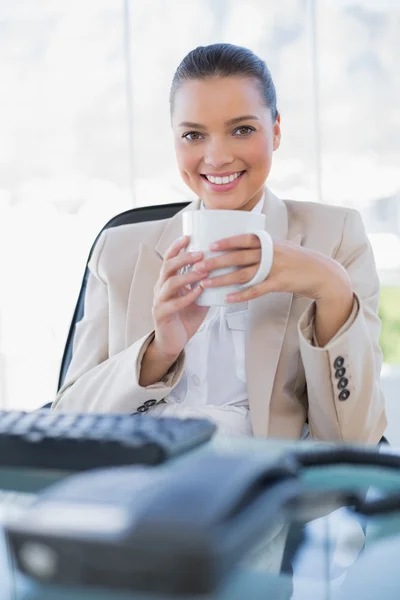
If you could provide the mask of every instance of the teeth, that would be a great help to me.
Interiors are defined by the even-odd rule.
[[[209,175],[205,176],[207,180],[214,184],[221,185],[227,184],[232,182],[239,177],[242,172],[238,172],[229,176],[220,177],[216,177]]]

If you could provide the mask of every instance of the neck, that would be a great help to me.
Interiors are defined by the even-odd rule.
[[[256,206],[263,196],[264,194],[264,187],[263,187],[243,206],[238,210],[246,211],[250,211]]]

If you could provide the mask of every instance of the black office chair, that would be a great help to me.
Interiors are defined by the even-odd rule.
[[[111,218],[101,230],[94,241],[90,250],[85,269],[77,302],[75,308],[71,322],[62,358],[59,374],[57,392],[62,387],[66,374],[72,358],[73,343],[76,325],[82,319],[84,310],[84,301],[89,274],[88,263],[92,255],[95,246],[102,232],[107,229],[123,225],[142,222],[162,220],[170,218],[189,204],[188,202],[179,202],[162,205],[150,206],[130,209]],[[51,403],[45,406],[51,406]]]

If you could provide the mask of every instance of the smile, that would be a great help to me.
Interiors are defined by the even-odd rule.
[[[225,185],[231,183],[244,174],[245,171],[238,171],[238,172],[230,174],[231,175],[220,176],[207,175],[205,174],[201,176],[211,183],[215,185]]]

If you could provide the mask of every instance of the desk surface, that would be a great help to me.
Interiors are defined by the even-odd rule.
[[[255,549],[225,583],[222,589],[207,600],[254,600],[270,598],[274,600],[295,599],[324,600],[328,597],[336,600],[350,598],[342,585],[343,580],[348,581],[357,591],[362,593],[363,600],[379,597],[383,600],[397,599],[400,586],[400,573],[390,573],[389,585],[384,594],[367,595],[372,594],[374,583],[379,582],[379,572],[393,562],[397,563],[400,550],[400,534],[392,537],[389,546],[385,540],[361,552],[364,540],[361,524],[343,508],[326,517],[315,520],[306,526],[306,538],[293,565],[294,573],[293,577],[279,573],[282,546],[279,541],[279,535],[262,549]],[[6,550],[4,536],[0,536],[0,579],[2,591],[1,600],[73,600],[163,600],[167,598],[95,589],[65,589],[38,585],[10,569],[10,558]],[[212,442],[194,452],[209,452],[222,451],[226,453],[249,452],[265,453],[269,458],[277,457],[289,449],[295,449],[299,444],[295,442],[278,442],[243,438],[239,439],[216,437]],[[0,469],[0,490],[17,490],[31,494],[37,492],[58,480],[65,477],[65,473],[47,473],[40,471],[12,469]],[[362,565],[365,561],[370,582],[365,586],[366,575]],[[308,444],[314,449],[321,444]],[[279,556],[275,563],[270,557]],[[360,576],[360,568],[365,575]]]

